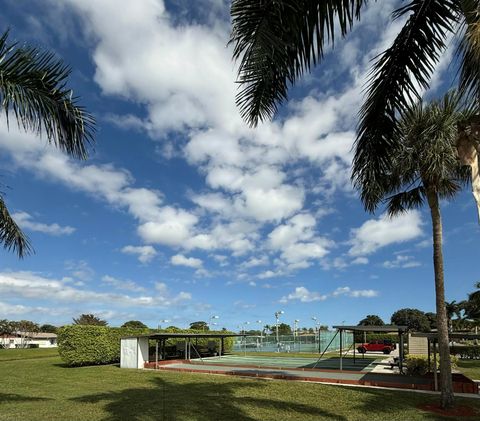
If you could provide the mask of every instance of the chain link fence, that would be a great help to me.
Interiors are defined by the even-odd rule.
[[[234,342],[233,349],[234,352],[244,352],[248,353],[263,352],[279,352],[283,353],[302,352],[315,352],[322,353],[328,347],[328,351],[340,350],[340,333],[335,336],[336,332],[328,331],[320,331],[320,338],[316,335],[283,335],[279,336],[278,344],[275,335],[259,336],[247,336],[244,338],[239,338]],[[353,334],[349,332],[343,332],[343,339],[342,348],[346,350],[352,346],[353,342]]]

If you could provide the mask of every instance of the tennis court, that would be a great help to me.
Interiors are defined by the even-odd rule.
[[[190,360],[191,364],[201,364],[228,366],[258,368],[294,369],[338,370],[340,366],[340,358],[336,357],[326,357],[321,359],[305,357],[292,357],[282,356],[274,357],[258,356],[250,354],[246,356],[236,355],[226,355],[219,357],[212,357]],[[384,358],[377,359],[367,358],[363,359],[343,358],[342,363],[343,370],[352,371],[371,371],[375,366],[381,362]]]

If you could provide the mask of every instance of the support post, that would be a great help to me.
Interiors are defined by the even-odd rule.
[[[185,338],[185,346],[184,359],[187,360],[188,358],[188,338]]]
[[[353,360],[355,366],[356,363],[356,354],[355,337],[355,331],[352,332],[353,338],[352,337],[353,343]]]
[[[159,346],[158,339],[156,339],[155,356],[155,369],[158,369],[158,348]]]
[[[344,370],[343,369],[343,356],[342,343],[343,331],[341,328],[340,333],[340,371]]]
[[[400,342],[399,347],[399,367],[400,373],[403,373],[403,368],[404,350],[404,343],[403,332],[399,332],[399,338]]]
[[[435,339],[433,343],[434,349],[434,356],[433,360],[434,372],[434,390],[437,391],[438,391],[438,383],[437,362],[436,345],[436,341]]]
[[[428,370],[430,373],[431,369],[431,345],[430,338],[427,339],[427,344],[428,362]]]
[[[220,353],[219,357],[220,355],[221,357],[224,352],[224,337],[221,337],[220,348],[220,352],[219,355]]]

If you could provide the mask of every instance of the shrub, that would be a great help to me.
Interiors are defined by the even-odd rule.
[[[94,365],[114,363],[119,361],[120,357],[120,337],[125,336],[146,333],[149,331],[120,328],[115,328],[103,326],[85,325],[71,325],[60,328],[58,334],[58,341],[59,353],[64,362],[68,365],[73,366]]]
[[[399,343],[399,337],[398,335],[377,333],[367,333],[366,337],[366,341],[368,342],[376,340],[390,340],[395,343]],[[364,341],[364,337],[363,332],[356,332],[355,335],[355,342],[358,343],[363,343]]]
[[[428,357],[421,355],[409,355],[406,359],[405,363],[406,369],[407,374],[412,375],[425,375],[428,371]]]
[[[455,345],[450,348],[450,353],[453,355],[458,355],[460,359],[480,359],[480,346],[476,345]]]
[[[70,366],[98,365],[119,362],[120,358],[120,338],[127,336],[134,336],[142,334],[154,333],[156,332],[149,329],[134,329],[87,325],[71,325],[60,328],[58,334],[58,343],[59,353],[64,362]],[[160,332],[193,333],[205,333],[201,331],[174,329],[168,329]],[[225,347],[224,351],[229,352],[233,347],[233,338],[224,338],[224,345]],[[211,339],[205,338],[197,341],[199,347],[206,347]],[[168,340],[166,346],[173,346],[178,342],[184,342],[183,338]],[[220,333],[211,331],[208,333]],[[220,339],[215,341],[219,343]]]
[[[408,356],[405,360],[406,372],[410,375],[425,375],[428,371],[428,357],[424,355],[412,355],[414,354]],[[458,360],[455,356],[451,355],[450,357],[452,369],[457,368]],[[437,367],[439,367],[440,360],[437,358]],[[431,360],[431,367],[433,370],[433,357]]]

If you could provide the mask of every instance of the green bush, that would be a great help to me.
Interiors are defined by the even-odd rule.
[[[450,353],[453,355],[458,355],[460,359],[480,359],[480,346],[476,345],[455,345],[450,348]]]
[[[30,344],[29,343],[28,348],[39,348],[39,344]]]
[[[102,326],[86,325],[71,325],[60,328],[58,334],[58,347],[60,356],[67,365],[72,366],[97,365],[118,362],[120,359],[120,338],[124,336],[136,335],[144,333],[148,333],[148,330],[143,330]]]
[[[149,329],[139,329],[119,328],[103,326],[83,325],[71,325],[60,328],[58,334],[58,343],[59,353],[64,362],[70,366],[98,365],[119,362],[120,358],[120,338],[127,336],[133,336],[144,334],[160,332],[179,333],[206,333],[202,331],[174,329],[172,329],[158,331]],[[233,347],[233,338],[224,338],[224,352],[230,352]],[[205,338],[197,340],[198,347],[207,347],[208,343],[213,339]],[[183,338],[167,340],[166,346],[173,346],[178,342],[184,342]],[[216,340],[218,347],[220,339]],[[207,333],[221,333],[211,331]],[[195,339],[193,343],[195,346]]]
[[[412,375],[425,375],[428,371],[428,360],[427,356],[421,355],[409,355],[405,361],[406,370],[407,374]]]
[[[425,375],[428,371],[428,357],[425,355],[416,355],[412,354],[405,358],[405,365],[407,374],[412,375]],[[450,357],[452,370],[453,369],[457,368],[458,360],[455,356],[451,355]],[[431,359],[431,367],[433,370],[433,356]],[[440,360],[437,357],[437,367],[439,367]]]
[[[378,340],[390,340],[395,343],[399,344],[399,336],[395,334],[395,335],[386,334],[378,333],[367,333],[366,338],[366,342],[368,342]],[[363,343],[364,341],[364,337],[363,332],[356,332],[355,335],[355,342],[358,343]]]

